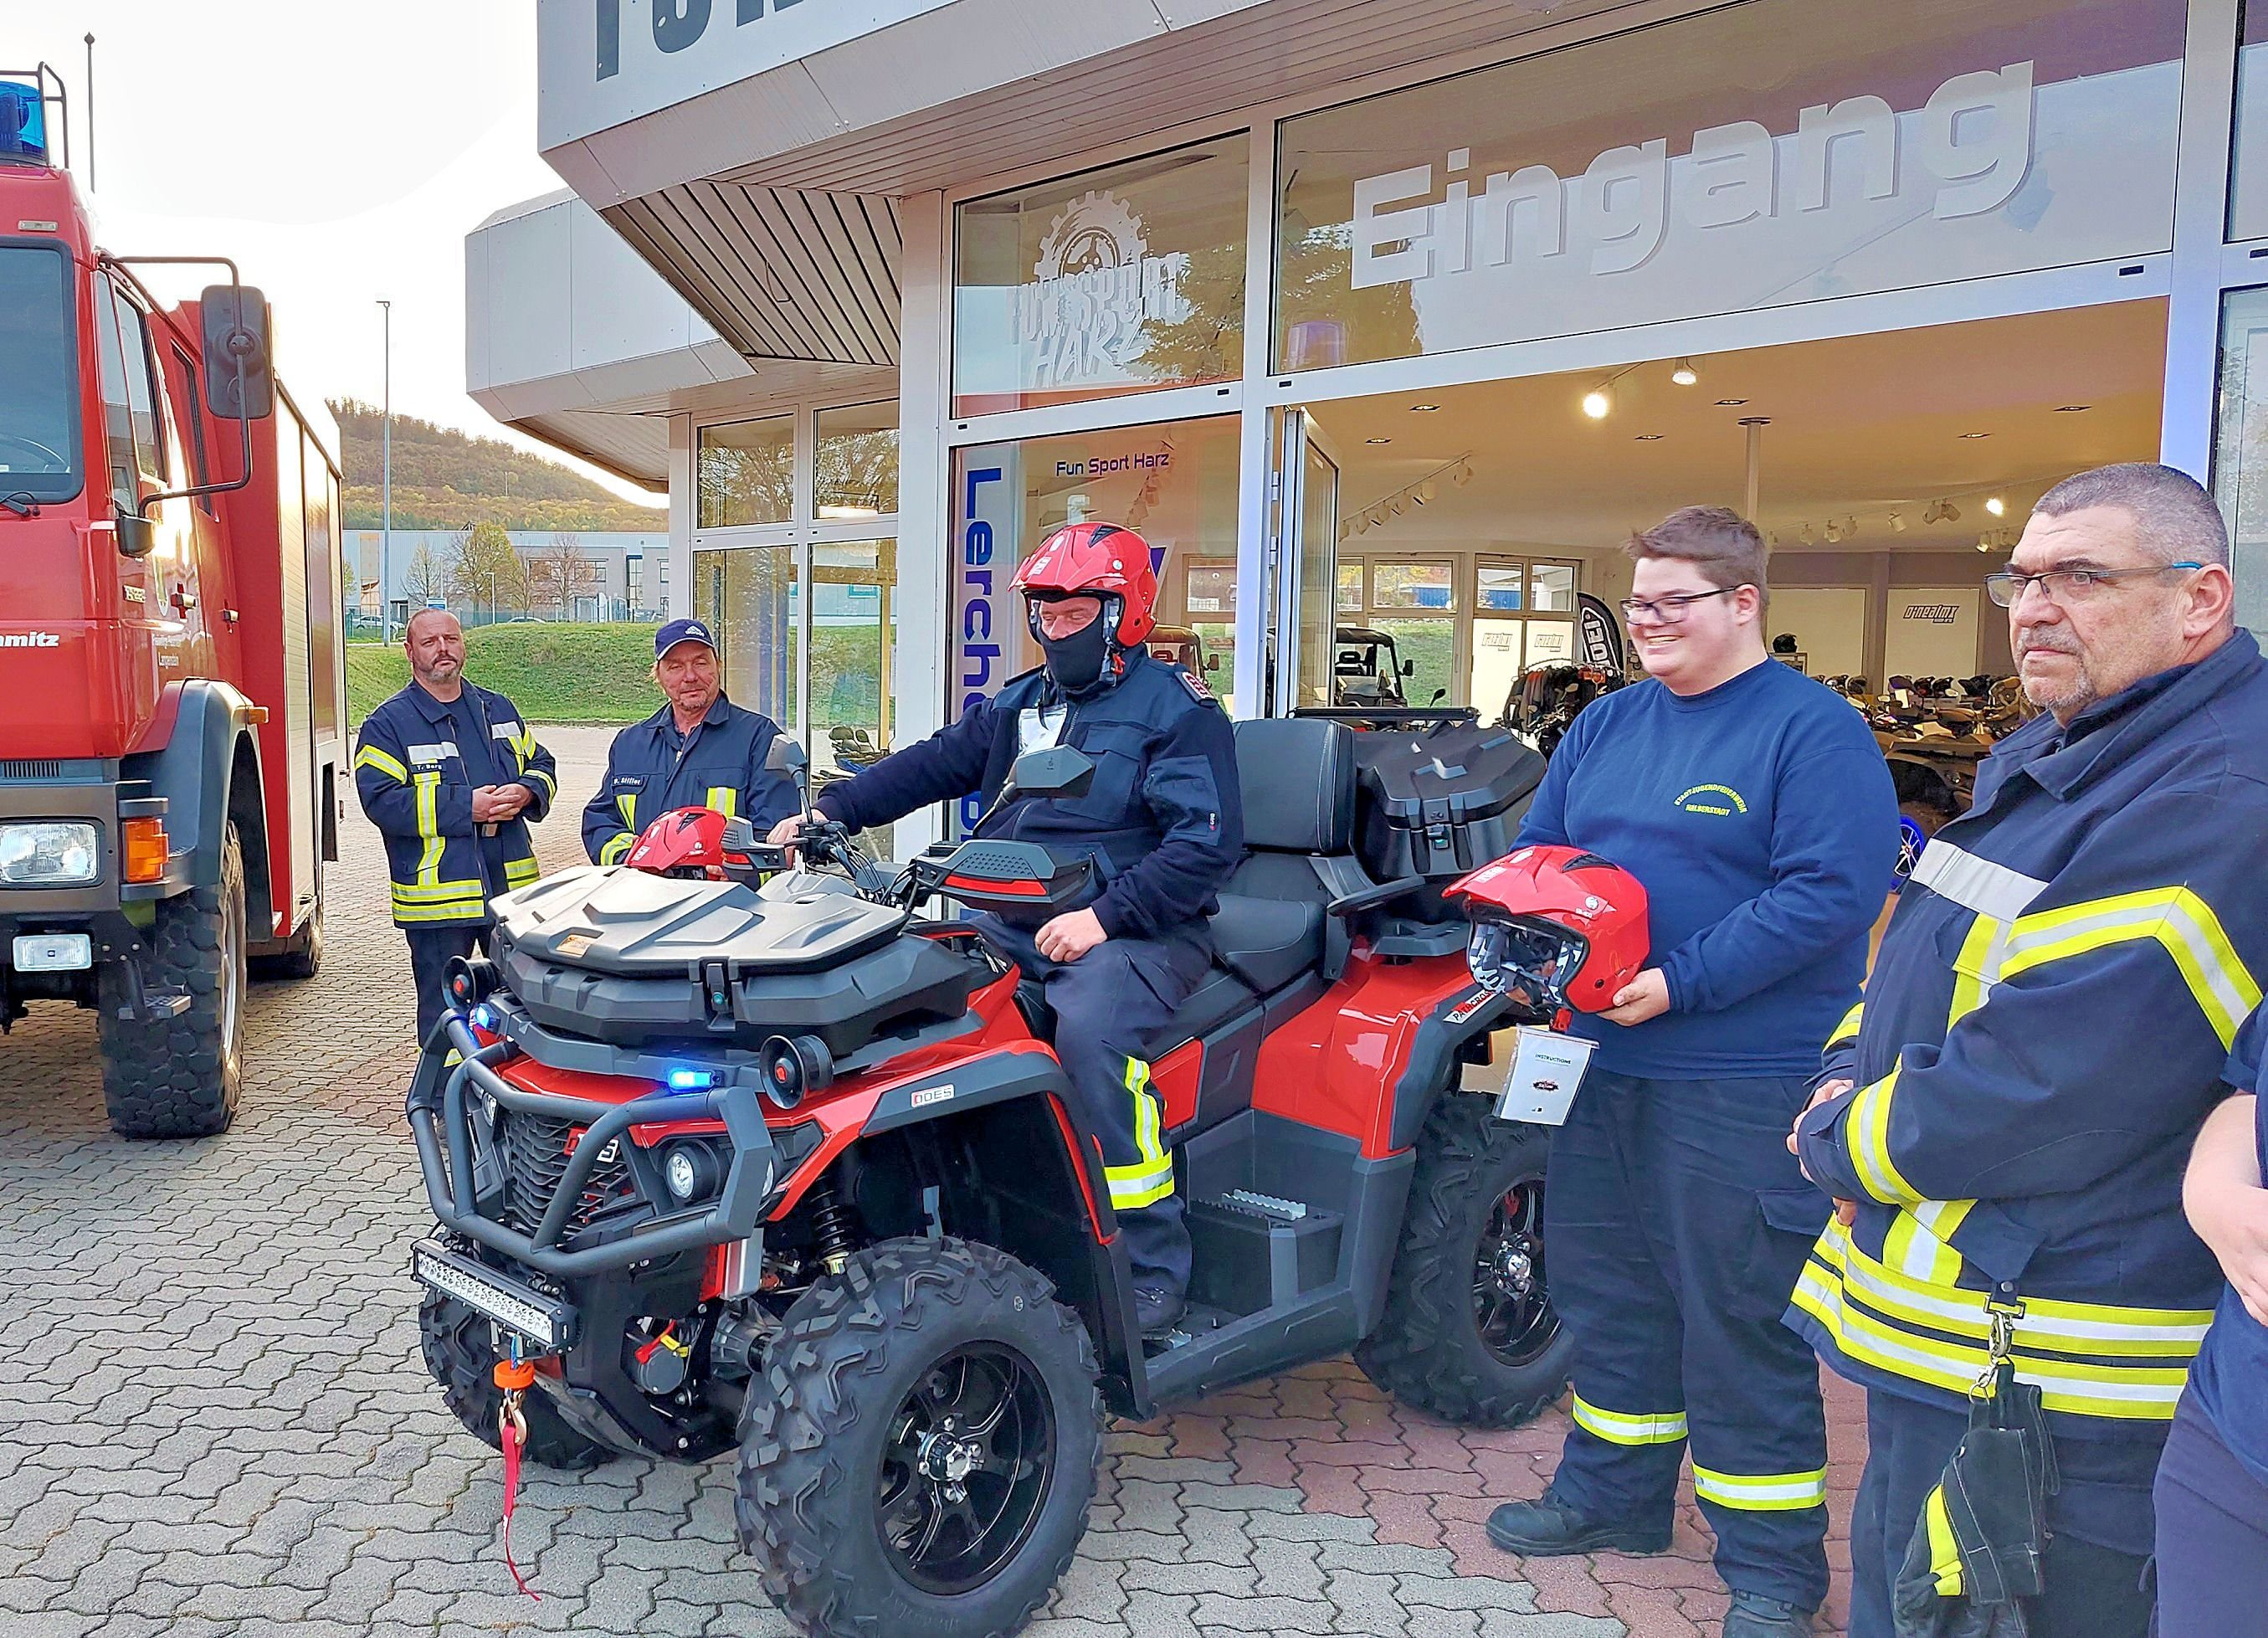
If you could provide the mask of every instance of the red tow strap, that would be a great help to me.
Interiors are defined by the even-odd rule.
[[[533,1366],[524,1361],[499,1361],[494,1368],[494,1381],[504,1395],[500,1416],[500,1440],[504,1462],[502,1517],[502,1546],[506,1566],[519,1590],[536,1602],[541,1599],[518,1568],[512,1552],[511,1531],[526,1431],[521,1401],[534,1376]]]

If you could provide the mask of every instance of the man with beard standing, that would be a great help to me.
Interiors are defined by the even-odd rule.
[[[2143,1638],[2151,1617],[2141,1575],[2153,1546],[2152,1472],[2221,1284],[2216,1263],[2183,1221],[2183,1169],[2268,964],[2268,670],[2251,636],[2234,626],[2227,532],[2212,498],[2183,473],[2139,462],[2086,472],[2054,486],[2038,502],[2008,567],[1986,583],[2004,608],[2026,693],[2046,713],[2003,741],[1979,768],[1974,808],[1931,839],[1886,932],[1860,1009],[1834,1033],[1822,1083],[1789,1140],[1808,1175],[1850,1205],[1818,1239],[1787,1316],[1832,1369],[1867,1389],[1869,1457],[1854,1510],[1852,1638],[1889,1638],[1902,1620],[1934,1621],[1939,1598],[1981,1595],[1962,1575],[1941,1478],[1998,1349],[2040,1397],[2058,1485],[2046,1495],[2041,1595],[2027,1600],[2032,1631],[2061,1638]]]
[[[465,645],[457,617],[445,609],[420,609],[409,619],[404,643],[414,679],[373,711],[360,729],[354,766],[357,796],[365,813],[385,837],[394,921],[404,931],[411,953],[420,1043],[427,1038],[446,1006],[441,985],[447,961],[486,946],[490,897],[534,882],[539,873],[527,824],[542,820],[556,795],[556,764],[508,697],[463,681]]]

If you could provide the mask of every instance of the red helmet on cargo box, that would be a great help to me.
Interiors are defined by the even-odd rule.
[[[1139,534],[1107,522],[1073,524],[1053,531],[1020,564],[1011,585],[1028,598],[1049,599],[1084,594],[1102,599],[1107,616],[1116,601],[1115,642],[1123,648],[1142,644],[1154,629],[1158,587],[1149,546]]]
[[[723,839],[727,815],[711,808],[688,807],[674,809],[657,817],[642,832],[623,861],[628,867],[654,874],[704,876],[720,874],[725,858]]]
[[[1644,967],[1649,949],[1646,896],[1638,880],[1606,859],[1569,845],[1525,846],[1453,883],[1445,896],[1462,897],[1475,926],[1469,945],[1469,961],[1476,980],[1548,1019],[1568,1008],[1594,1014],[1607,1009]]]

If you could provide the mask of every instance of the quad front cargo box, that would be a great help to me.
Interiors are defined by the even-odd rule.
[[[1508,729],[1452,724],[1426,733],[1379,732],[1358,735],[1358,850],[1372,878],[1383,882],[1413,875],[1444,882],[1507,854],[1545,767],[1543,757]]]

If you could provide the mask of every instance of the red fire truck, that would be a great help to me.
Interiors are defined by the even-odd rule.
[[[338,468],[308,415],[272,377],[265,301],[220,258],[122,258],[98,249],[67,166],[52,161],[46,139],[61,84],[44,69],[0,77],[0,1029],[37,1000],[65,1000],[96,1011],[108,1118],[127,1136],[209,1136],[226,1128],[239,1102],[247,973],[312,977],[323,955],[322,861],[334,858],[346,775]],[[208,262],[228,272],[196,301],[159,302],[137,270],[154,262]]]

